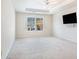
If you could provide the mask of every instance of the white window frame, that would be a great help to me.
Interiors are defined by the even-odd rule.
[[[26,16],[25,19],[25,29],[27,29],[27,31],[33,32],[38,31],[39,32],[44,31],[44,16],[42,16],[30,15],[31,16]],[[27,24],[28,26],[27,19],[28,17],[32,17],[35,18],[35,25],[36,25],[36,17],[37,18],[42,18],[43,20],[43,29],[41,30],[37,30],[36,26],[35,27],[35,30],[31,31],[32,30],[28,30]]]

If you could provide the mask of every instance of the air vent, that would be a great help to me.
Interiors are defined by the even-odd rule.
[[[50,12],[48,10],[44,10],[38,9],[27,8],[24,10],[32,12]]]

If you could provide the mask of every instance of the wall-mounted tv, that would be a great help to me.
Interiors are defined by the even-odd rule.
[[[76,12],[74,13],[63,15],[63,24],[70,24],[77,23],[77,19]]]

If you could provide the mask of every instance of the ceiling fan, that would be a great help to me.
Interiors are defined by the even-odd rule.
[[[53,4],[57,4],[63,2],[65,0],[45,0],[46,5]]]

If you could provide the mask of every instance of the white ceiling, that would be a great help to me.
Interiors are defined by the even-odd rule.
[[[16,10],[18,12],[22,12],[33,13],[37,12],[35,13],[43,13],[51,14],[52,12],[53,11],[58,8],[68,4],[77,0],[49,0],[50,4],[48,5],[46,5],[46,0],[14,0],[15,11]],[[32,9],[33,9],[33,10],[32,11]],[[39,11],[40,12],[38,12],[38,11]],[[45,11],[46,12],[44,12],[44,11]]]

